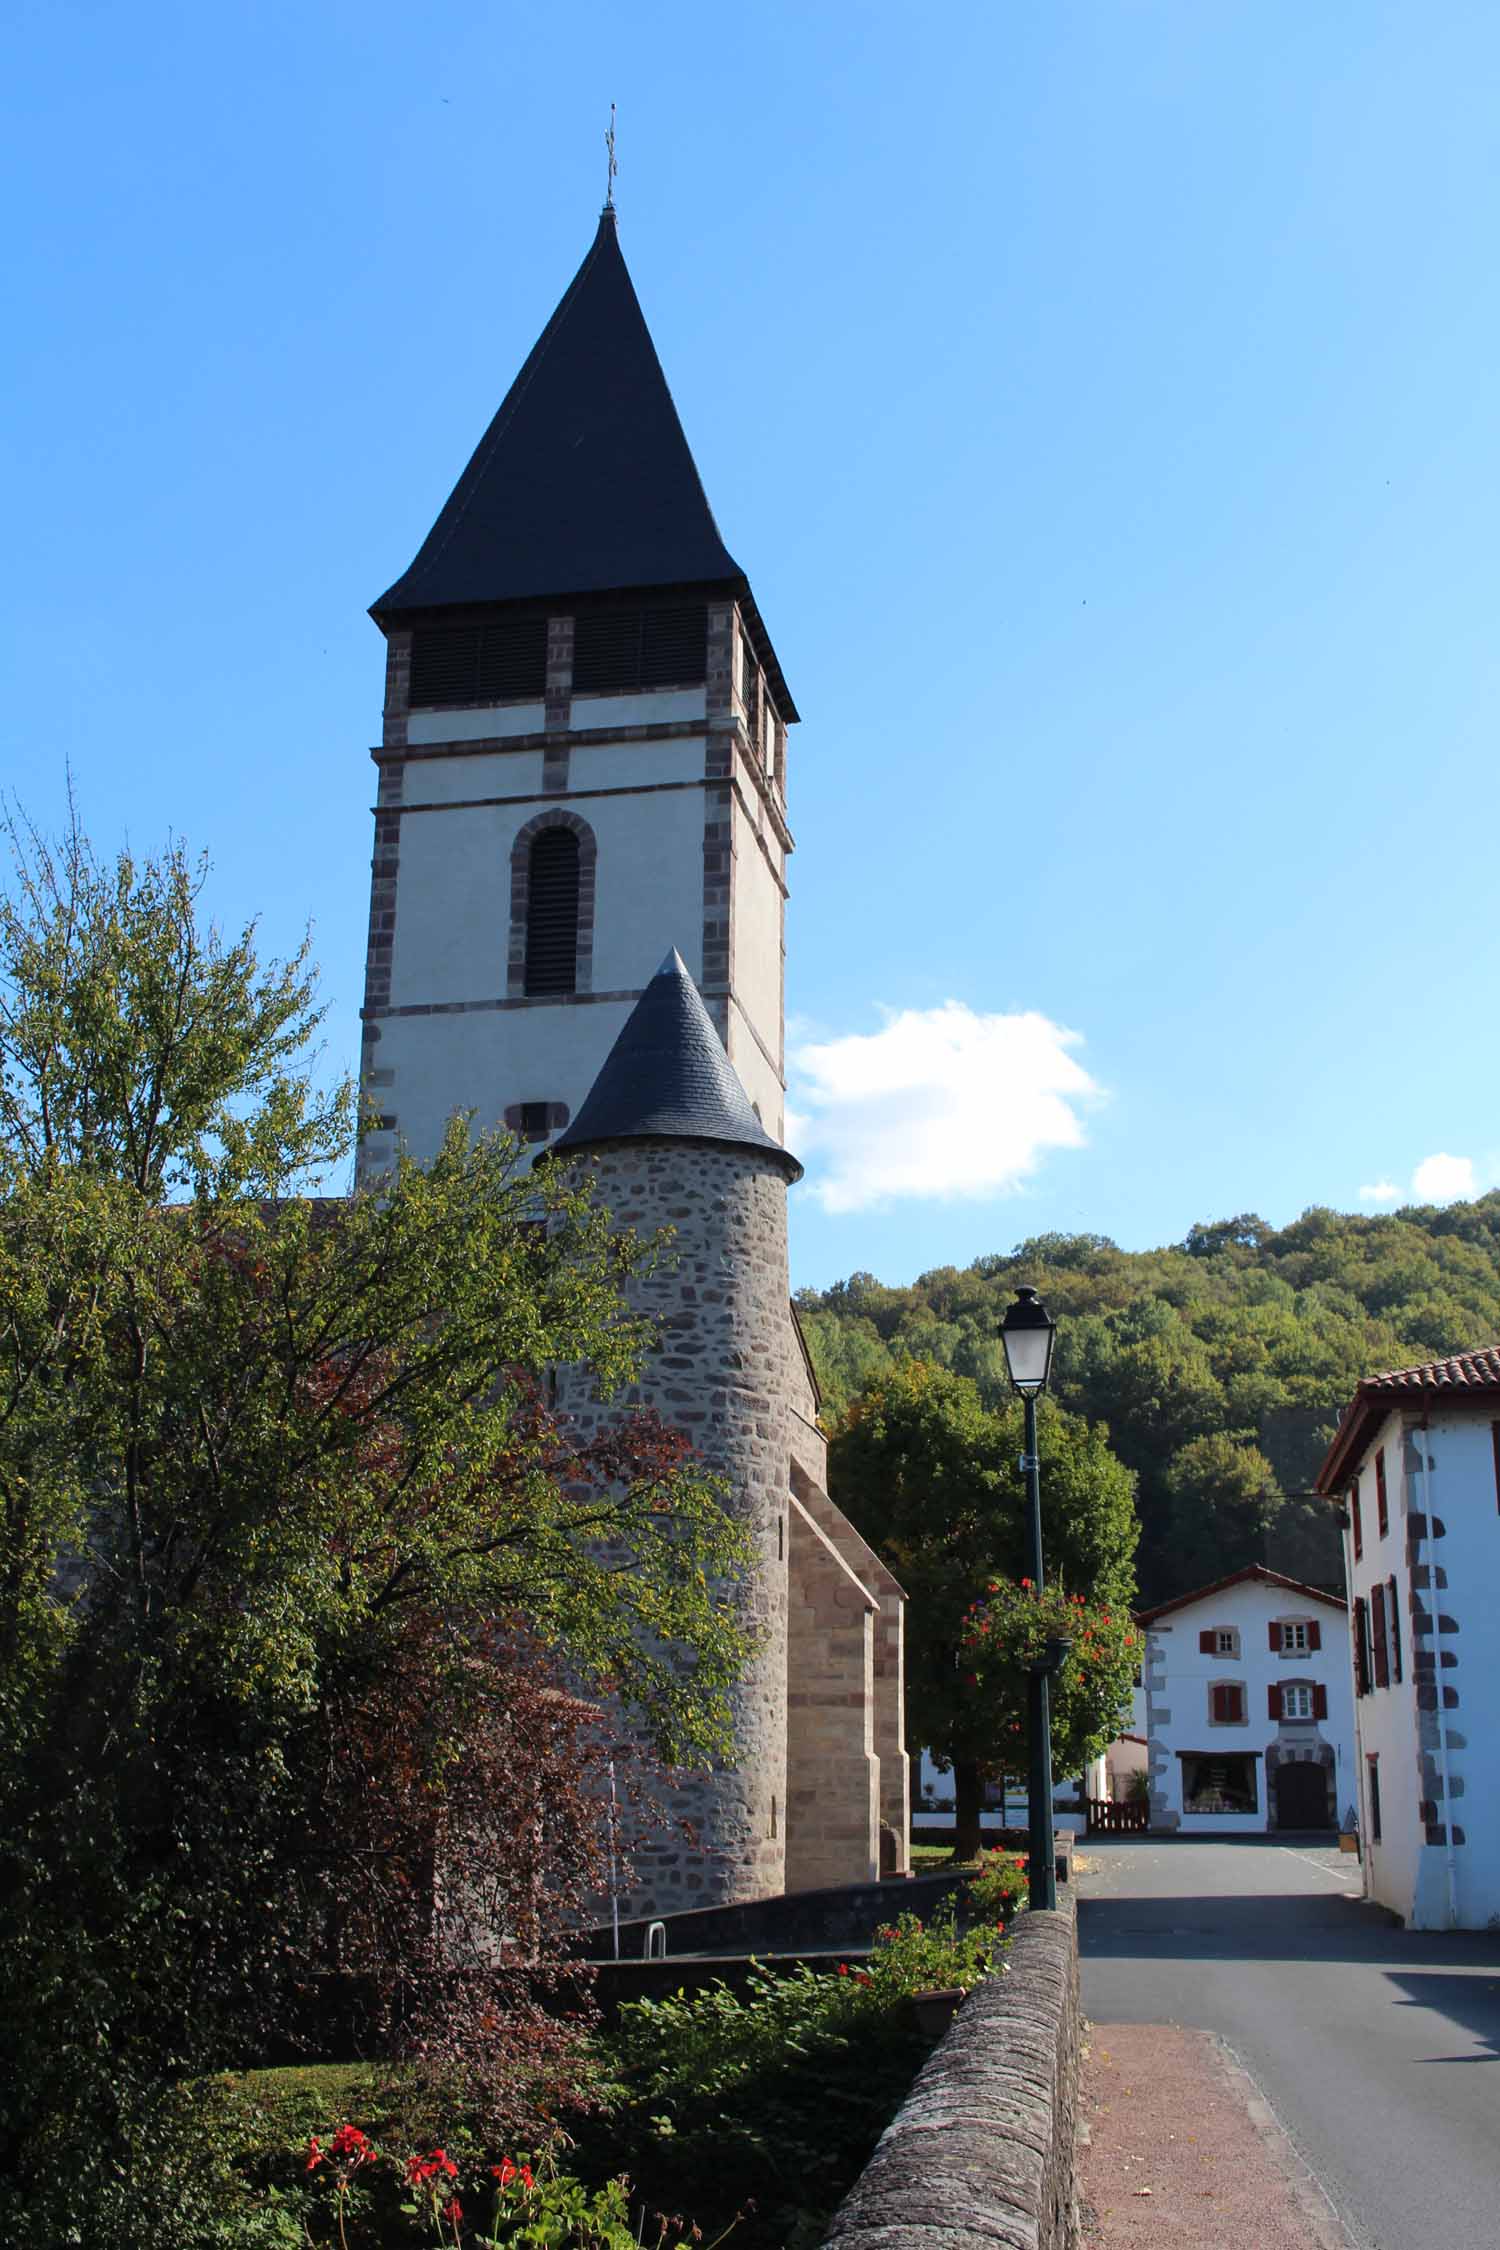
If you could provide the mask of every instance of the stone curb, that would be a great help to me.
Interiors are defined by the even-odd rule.
[[[1055,1912],[1020,1916],[1003,1972],[974,1990],[917,2079],[866,2168],[836,2213],[824,2245],[829,2250],[1074,2250],[1079,2240],[1075,2163],[1081,2028],[1075,1910],[1071,1898]]]

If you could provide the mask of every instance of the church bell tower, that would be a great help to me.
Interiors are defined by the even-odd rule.
[[[798,716],[745,574],[723,545],[620,251],[613,207],[410,567],[371,608],[388,643],[363,1026],[362,1092],[379,1125],[364,1141],[363,1165],[380,1172],[401,1145],[425,1161],[458,1108],[542,1144],[570,1124],[665,953],[678,949],[766,1134],[783,1139],[787,728]]]

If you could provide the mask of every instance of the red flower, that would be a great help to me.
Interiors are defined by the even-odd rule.
[[[336,2158],[347,2158],[355,2165],[361,2164],[369,2159],[373,2152],[366,2135],[351,2124],[345,2124],[338,2129],[330,2145],[330,2153]]]
[[[523,2189],[528,2193],[532,2191],[534,2184],[530,2167],[522,2165],[520,2173],[520,2177]]]
[[[855,1974],[855,1981],[862,1986],[867,1987],[871,1985],[872,1980],[869,1974],[863,1971],[857,1971]]]
[[[442,2216],[456,2226],[462,2220],[462,2209],[459,2199],[455,2196],[444,2206]]]
[[[316,2136],[311,2136],[309,2140],[309,2152],[306,2165],[306,2170],[311,2171],[324,2161],[324,2153]]]
[[[491,2167],[491,2175],[497,2180],[500,2190],[504,2191],[517,2176],[517,2167],[507,2158],[500,2165]]]
[[[839,1963],[837,1972],[840,1977],[847,1977],[849,1974],[849,1968],[847,1963]]]
[[[1029,1578],[1021,1578],[1020,1585],[1023,1590],[1032,1590],[1033,1586],[1033,1581]]]

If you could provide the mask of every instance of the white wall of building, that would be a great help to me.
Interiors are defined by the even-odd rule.
[[[532,703],[411,713],[407,738],[419,752],[402,769],[388,1009],[382,1008],[368,1066],[370,1104],[395,1124],[368,1145],[369,1161],[378,1166],[399,1142],[421,1161],[433,1154],[454,1108],[472,1109],[485,1127],[522,1101],[560,1104],[575,1116],[630,1008],[597,996],[639,994],[674,946],[701,987],[704,975],[705,822],[711,806],[706,732],[570,742],[561,789],[554,738],[550,772],[542,746],[474,746],[545,728],[544,706]],[[731,1059],[767,1131],[782,1137],[783,847],[758,798],[752,820],[733,797],[730,816],[733,856],[731,979],[726,1041]],[[553,807],[587,823],[595,841],[592,941],[586,992],[521,1006],[510,988],[512,851],[522,830]],[[702,723],[707,690],[698,688],[572,698],[570,732]]]
[[[1361,1790],[1360,1824],[1368,1894],[1418,1928],[1487,1927],[1500,1919],[1500,1802],[1491,1784],[1500,1714],[1500,1669],[1494,1662],[1495,1619],[1500,1613],[1500,1513],[1494,1440],[1488,1411],[1434,1414],[1425,1433],[1398,1413],[1388,1416],[1365,1451],[1358,1478],[1362,1552],[1355,1558],[1352,1523],[1345,1528],[1345,1558],[1352,1597],[1373,1604],[1377,1589],[1396,1577],[1402,1678],[1371,1689],[1356,1701]],[[1369,1758],[1378,1758],[1382,1835],[1373,1837],[1369,1779]],[[1408,1552],[1412,1515],[1431,1518],[1442,1534]],[[1379,1533],[1376,1452],[1385,1454],[1388,1531]],[[1422,1711],[1422,1691],[1437,1684],[1456,1700],[1450,1709]],[[1447,1805],[1454,1827],[1451,1898],[1447,1839],[1428,1842],[1429,1826],[1445,1826]],[[1413,1662],[1436,1647],[1440,1661],[1435,1670]],[[1436,1636],[1414,1630],[1431,1617],[1439,1624]],[[1443,1791],[1444,1735],[1450,1799]],[[1428,1467],[1425,1494],[1421,1469],[1424,1438]]]
[[[1322,1754],[1331,1750],[1339,1819],[1354,1795],[1354,1733],[1345,1612],[1335,1602],[1256,1579],[1241,1580],[1186,1604],[1147,1626],[1144,1678],[1153,1827],[1192,1833],[1262,1833],[1277,1825],[1273,1773],[1284,1763],[1328,1763]],[[1325,1688],[1327,1717],[1304,1720],[1270,1716],[1270,1688],[1297,1685]],[[1271,1623],[1317,1626],[1318,1648],[1304,1652],[1271,1651]],[[1241,1686],[1244,1719],[1227,1723],[1214,1718],[1211,1691],[1216,1684]],[[1203,1651],[1199,1638],[1204,1631],[1235,1636],[1233,1653]],[[1224,1809],[1243,1779],[1253,1785],[1254,1810]],[[1185,1776],[1196,1771],[1199,1809],[1189,1810],[1184,1790]],[[1205,1786],[1205,1771],[1223,1766],[1225,1787]]]
[[[389,1017],[383,1020],[375,1066],[396,1071],[393,1091],[373,1095],[377,1105],[388,1101],[398,1120],[396,1137],[420,1160],[434,1153],[455,1107],[473,1108],[482,1129],[497,1127],[507,1106],[524,1101],[562,1101],[574,1116],[635,1004],[630,999],[572,1008],[523,1011],[529,1019],[525,1043],[510,1043],[489,1015],[478,1011],[415,1017]],[[514,1022],[516,1012],[500,1013],[501,1024]]]
[[[469,708],[412,711],[407,718],[407,741],[414,745],[457,742],[528,734],[543,731],[546,709],[541,701]]]

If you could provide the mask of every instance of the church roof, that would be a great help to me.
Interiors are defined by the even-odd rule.
[[[719,533],[619,246],[614,210],[605,208],[594,242],[408,570],[371,607],[378,621],[412,611],[662,588],[716,588],[741,599],[784,718],[796,715],[745,577]]]
[[[723,1143],[763,1152],[779,1159],[791,1180],[801,1177],[802,1165],[764,1130],[728,1057],[697,988],[675,948],[647,986],[615,1042],[577,1116],[551,1147],[556,1154],[624,1140],[665,1138]]]

